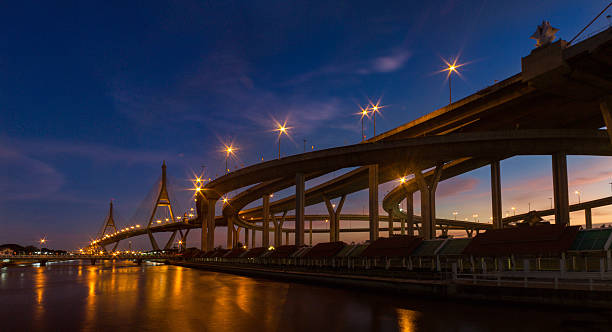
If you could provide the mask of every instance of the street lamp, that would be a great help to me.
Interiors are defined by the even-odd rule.
[[[228,162],[230,155],[234,153],[236,149],[231,144],[228,146],[226,145],[224,150],[226,153],[225,163],[225,167],[226,173],[229,173]]]
[[[457,219],[458,211],[453,211],[452,213],[454,217],[455,222]]]
[[[577,196],[578,198],[578,204],[580,204],[581,200],[581,192],[577,190],[574,192]]]
[[[449,105],[452,104],[452,96],[451,79],[453,71],[455,74],[460,75],[458,71],[457,70],[458,68],[463,66],[466,64],[457,64],[457,58],[455,58],[452,62],[452,63],[442,59],[446,65],[447,67],[441,71],[443,71],[448,72],[447,76],[449,84]]]
[[[375,104],[371,102],[369,108],[371,109],[373,118],[373,128],[374,136],[376,136],[376,113],[381,111],[379,110],[385,107],[384,106],[380,106],[380,99],[377,100],[376,104]]]
[[[40,241],[40,252],[42,255],[42,250],[43,244],[47,241],[46,238],[41,238]]]
[[[360,107],[361,113],[360,111],[361,119],[361,133],[362,143],[365,139],[364,126],[364,117],[369,117],[368,108],[369,107],[363,108]]]
[[[281,137],[283,134],[288,135],[288,129],[292,129],[291,128],[286,126],[286,122],[281,125],[282,124],[278,123],[278,128],[274,130],[279,132],[278,139],[278,159],[280,159],[281,155],[280,145],[281,143]]]
[[[514,206],[512,207],[511,208],[513,212],[514,217],[516,214],[516,209]]]

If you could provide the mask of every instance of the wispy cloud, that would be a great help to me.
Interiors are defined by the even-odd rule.
[[[365,75],[379,73],[387,73],[396,71],[401,69],[412,56],[412,52],[403,48],[398,48],[384,55],[378,56],[368,60],[345,63],[338,63],[324,66],[315,70],[301,74],[287,82],[288,85],[298,85],[311,80],[322,77],[327,78],[336,75]]]
[[[300,131],[308,132],[323,124],[323,121],[337,116],[341,110],[341,101],[335,98],[321,99],[316,100],[294,93],[281,94],[262,87],[258,87],[251,77],[251,71],[247,62],[235,55],[223,54],[214,54],[202,60],[195,70],[183,75],[163,88],[147,88],[145,84],[117,84],[112,94],[116,107],[134,121],[144,125],[151,125],[162,122],[171,122],[176,123],[195,122],[214,131],[227,132],[227,127],[237,132],[252,131],[252,123],[242,121],[245,117],[262,129],[270,128],[271,118],[283,118],[288,116],[294,121],[300,123]]]
[[[406,62],[411,56],[411,52],[404,50],[400,49],[388,55],[381,56],[376,58],[372,60],[368,67],[356,71],[361,74],[380,73],[384,73],[393,72],[402,68]]]
[[[0,163],[4,169],[0,174],[0,194],[4,199],[15,200],[32,199],[42,197],[50,196],[58,191],[64,183],[64,176],[49,164],[34,158],[32,158],[14,149],[10,149],[5,146],[0,146]]]

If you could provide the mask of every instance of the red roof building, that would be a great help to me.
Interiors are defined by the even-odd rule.
[[[316,245],[302,257],[307,258],[324,258],[333,257],[339,253],[346,245],[345,243],[341,241],[334,242],[320,243]]]
[[[423,242],[423,238],[407,235],[399,235],[386,238],[380,238],[371,243],[361,254],[362,257],[404,257],[408,256]]]
[[[467,255],[484,256],[500,256],[521,255],[557,255],[568,250],[571,246],[579,231],[580,226],[570,226],[543,224],[532,226],[526,225],[512,228],[489,230],[476,236],[464,250],[463,253]]]

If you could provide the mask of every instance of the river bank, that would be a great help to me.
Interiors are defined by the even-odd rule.
[[[470,300],[561,306],[612,310],[612,292],[606,291],[593,291],[574,289],[553,289],[542,287],[518,287],[514,285],[502,284],[485,285],[456,280],[410,279],[379,276],[372,276],[338,272],[320,271],[314,272],[302,271],[286,268],[281,269],[261,266],[252,266],[223,263],[175,261],[168,261],[167,264],[210,271],[289,282],[295,282],[353,289],[359,289],[396,294],[426,295],[431,298],[443,299]]]

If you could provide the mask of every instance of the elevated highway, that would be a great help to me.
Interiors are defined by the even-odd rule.
[[[436,237],[439,223],[435,215],[435,194],[438,182],[491,164],[493,223],[487,227],[498,228],[513,220],[502,220],[501,207],[500,160],[518,155],[550,155],[553,172],[555,222],[568,224],[570,209],[567,186],[566,155],[612,156],[612,28],[569,47],[563,40],[535,49],[522,60],[522,72],[431,113],[372,138],[364,143],[305,153],[254,165],[229,173],[206,184],[196,197],[198,218],[187,222],[185,227],[202,227],[202,250],[212,250],[215,226],[228,226],[227,247],[236,243],[237,227],[262,231],[262,244],[269,245],[270,222],[285,231],[277,222],[276,214],[284,214],[287,221],[287,211],[295,210],[295,243],[304,245],[305,206],[325,202],[328,209],[330,241],[337,240],[340,231],[341,208],[348,194],[366,189],[370,192],[368,213],[370,240],[378,237],[380,221],[385,219],[378,216],[378,184],[408,176],[384,197],[381,205],[389,215],[390,230],[394,231],[393,220],[399,220],[411,230],[413,225],[425,239]],[[309,189],[305,189],[305,181],[339,170],[352,167],[356,169]],[[224,205],[221,217],[216,215],[215,204],[224,194],[244,189]],[[296,186],[296,194],[271,202],[269,195],[292,186]],[[420,191],[422,216],[414,216],[411,197],[415,191]],[[260,199],[264,202],[261,206],[244,210],[246,206]],[[398,204],[407,198],[407,212],[399,211]],[[333,206],[331,199],[341,198],[338,207]],[[156,227],[150,227],[152,233]]]

